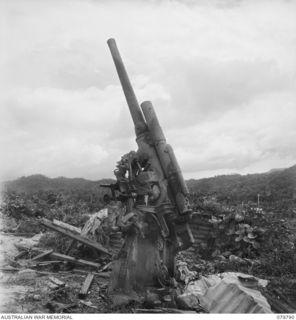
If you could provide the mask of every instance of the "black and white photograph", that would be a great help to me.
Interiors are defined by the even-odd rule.
[[[296,308],[296,0],[0,0],[0,152],[0,312],[2,320],[32,320],[77,319],[92,314],[132,315],[138,317],[149,314],[159,317],[211,314],[216,317],[228,314],[276,314],[273,319],[294,320]]]

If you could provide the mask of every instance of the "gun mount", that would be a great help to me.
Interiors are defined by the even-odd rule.
[[[119,193],[118,199],[126,199],[127,213],[136,211],[141,232],[135,232],[127,238],[123,256],[114,267],[113,274],[116,279],[111,289],[127,288],[126,279],[131,270],[127,271],[132,265],[131,260],[136,258],[138,267],[134,267],[133,272],[137,286],[150,284],[161,276],[161,269],[166,269],[170,277],[174,277],[175,267],[175,256],[178,251],[187,249],[194,242],[192,234],[188,223],[192,212],[188,199],[188,190],[174,153],[172,147],[168,145],[152,104],[150,101],[143,102],[140,107],[130,81],[114,39],[107,40],[134,125],[138,148],[137,152],[132,151],[122,157],[114,171],[117,181],[116,186],[113,190]],[[131,254],[131,245],[134,249],[136,241],[138,248]]]

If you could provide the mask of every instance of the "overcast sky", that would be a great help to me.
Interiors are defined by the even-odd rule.
[[[115,165],[123,154],[136,148],[133,126],[106,41],[110,37],[115,37],[139,101],[152,100],[168,141],[173,147],[186,178],[198,178],[229,173],[248,173],[268,171],[272,168],[287,167],[296,164],[296,92],[295,88],[296,46],[296,1],[223,0],[137,1],[37,0],[1,1],[1,47],[0,72],[1,78],[0,109],[1,125],[0,134],[1,152],[0,175],[2,180],[38,173],[50,176],[82,177],[94,180],[112,176]]]

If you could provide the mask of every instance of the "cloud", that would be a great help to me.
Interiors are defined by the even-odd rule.
[[[1,177],[10,178],[39,172],[49,175],[81,176],[94,179],[111,176],[115,163],[123,154],[136,147],[133,126],[106,42],[109,37],[115,37],[139,101],[152,100],[168,140],[174,147],[181,166],[187,178],[237,171],[242,173],[269,170],[271,166],[286,166],[294,164],[296,155],[295,144],[295,56],[296,4],[292,1],[277,0],[271,1],[189,1],[84,1],[80,0],[44,1],[29,0],[25,1],[2,1],[3,32],[0,37],[6,48],[1,54],[0,69],[2,92],[0,99],[0,115],[3,123],[0,133],[1,150],[5,150],[1,159]]]
[[[264,162],[268,164],[273,163],[273,166],[280,167],[286,167],[294,164],[296,153],[295,145],[296,133],[293,124],[296,120],[295,105],[295,96],[287,93],[272,93],[252,103],[246,105],[242,108],[229,110],[218,119],[207,120],[194,128],[181,129],[174,133],[170,138],[177,146],[176,153],[186,171],[186,177],[194,176],[200,171],[223,173],[231,173],[236,172],[247,173],[259,171],[264,171]],[[261,164],[258,170],[258,163]]]
[[[171,100],[171,106],[175,115],[176,125],[183,126],[186,121],[188,125],[193,125],[205,120],[205,118],[221,116],[224,112],[233,108],[239,108],[243,105],[250,103],[261,96],[276,91],[280,92],[292,87],[293,80],[287,73],[283,73],[278,67],[275,62],[258,60],[252,61],[231,61],[215,62],[208,59],[195,59],[187,61],[183,61],[179,59],[178,63],[174,62],[168,67],[166,83],[168,87],[168,91],[172,93]],[[182,106],[183,111],[180,119],[177,115],[181,107]]]

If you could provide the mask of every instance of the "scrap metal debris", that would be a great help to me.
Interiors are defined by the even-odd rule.
[[[258,289],[258,285],[263,287],[267,285],[267,281],[261,279],[257,279],[244,274],[231,272],[223,273],[218,276],[214,275],[197,280],[187,287],[187,292],[199,298],[200,305],[207,309],[211,313],[272,313],[270,306],[265,298]]]
[[[90,287],[94,286],[92,290],[101,303],[108,305],[112,300],[114,310],[124,307],[135,313],[261,313],[282,312],[286,313],[295,312],[294,304],[280,291],[275,288],[268,290],[269,281],[247,274],[236,272],[228,272],[212,274],[204,276],[197,270],[204,270],[193,264],[195,271],[190,270],[188,263],[179,259],[174,287],[171,281],[169,286],[148,289],[143,296],[136,294],[118,294],[114,296],[108,294],[108,284],[111,272],[104,272],[113,268],[113,264],[110,260],[104,263],[89,261],[56,252],[52,249],[47,250],[39,248],[36,240],[32,241],[28,238],[29,247],[17,242],[16,247],[21,251],[10,262],[14,267],[8,265],[1,270],[8,272],[17,272],[17,279],[24,281],[31,281],[40,276],[47,276],[44,288],[48,289],[47,295],[52,298],[44,306],[51,312],[70,312],[73,308],[86,307],[95,312],[101,308],[92,301],[82,300],[91,294]],[[59,274],[64,277],[70,275],[85,276],[84,280],[76,282],[78,300],[65,300],[71,290],[71,283],[60,279]],[[71,273],[65,270],[59,270],[55,272],[39,271],[57,263],[69,263],[69,262],[89,268],[89,271],[84,269],[72,269]],[[42,293],[38,292],[29,295],[33,301],[42,303],[44,299]],[[96,221],[96,228],[92,229],[89,224],[87,230],[93,230],[96,237],[99,225]],[[96,216],[106,220],[106,209]],[[67,303],[57,302],[61,299]],[[206,262],[200,259],[201,264]],[[133,309],[133,305],[138,306]],[[182,256],[184,260],[186,256]]]
[[[84,299],[87,295],[94,278],[94,274],[93,273],[89,273],[85,279],[85,280],[82,286],[78,295],[78,296],[80,299]]]

